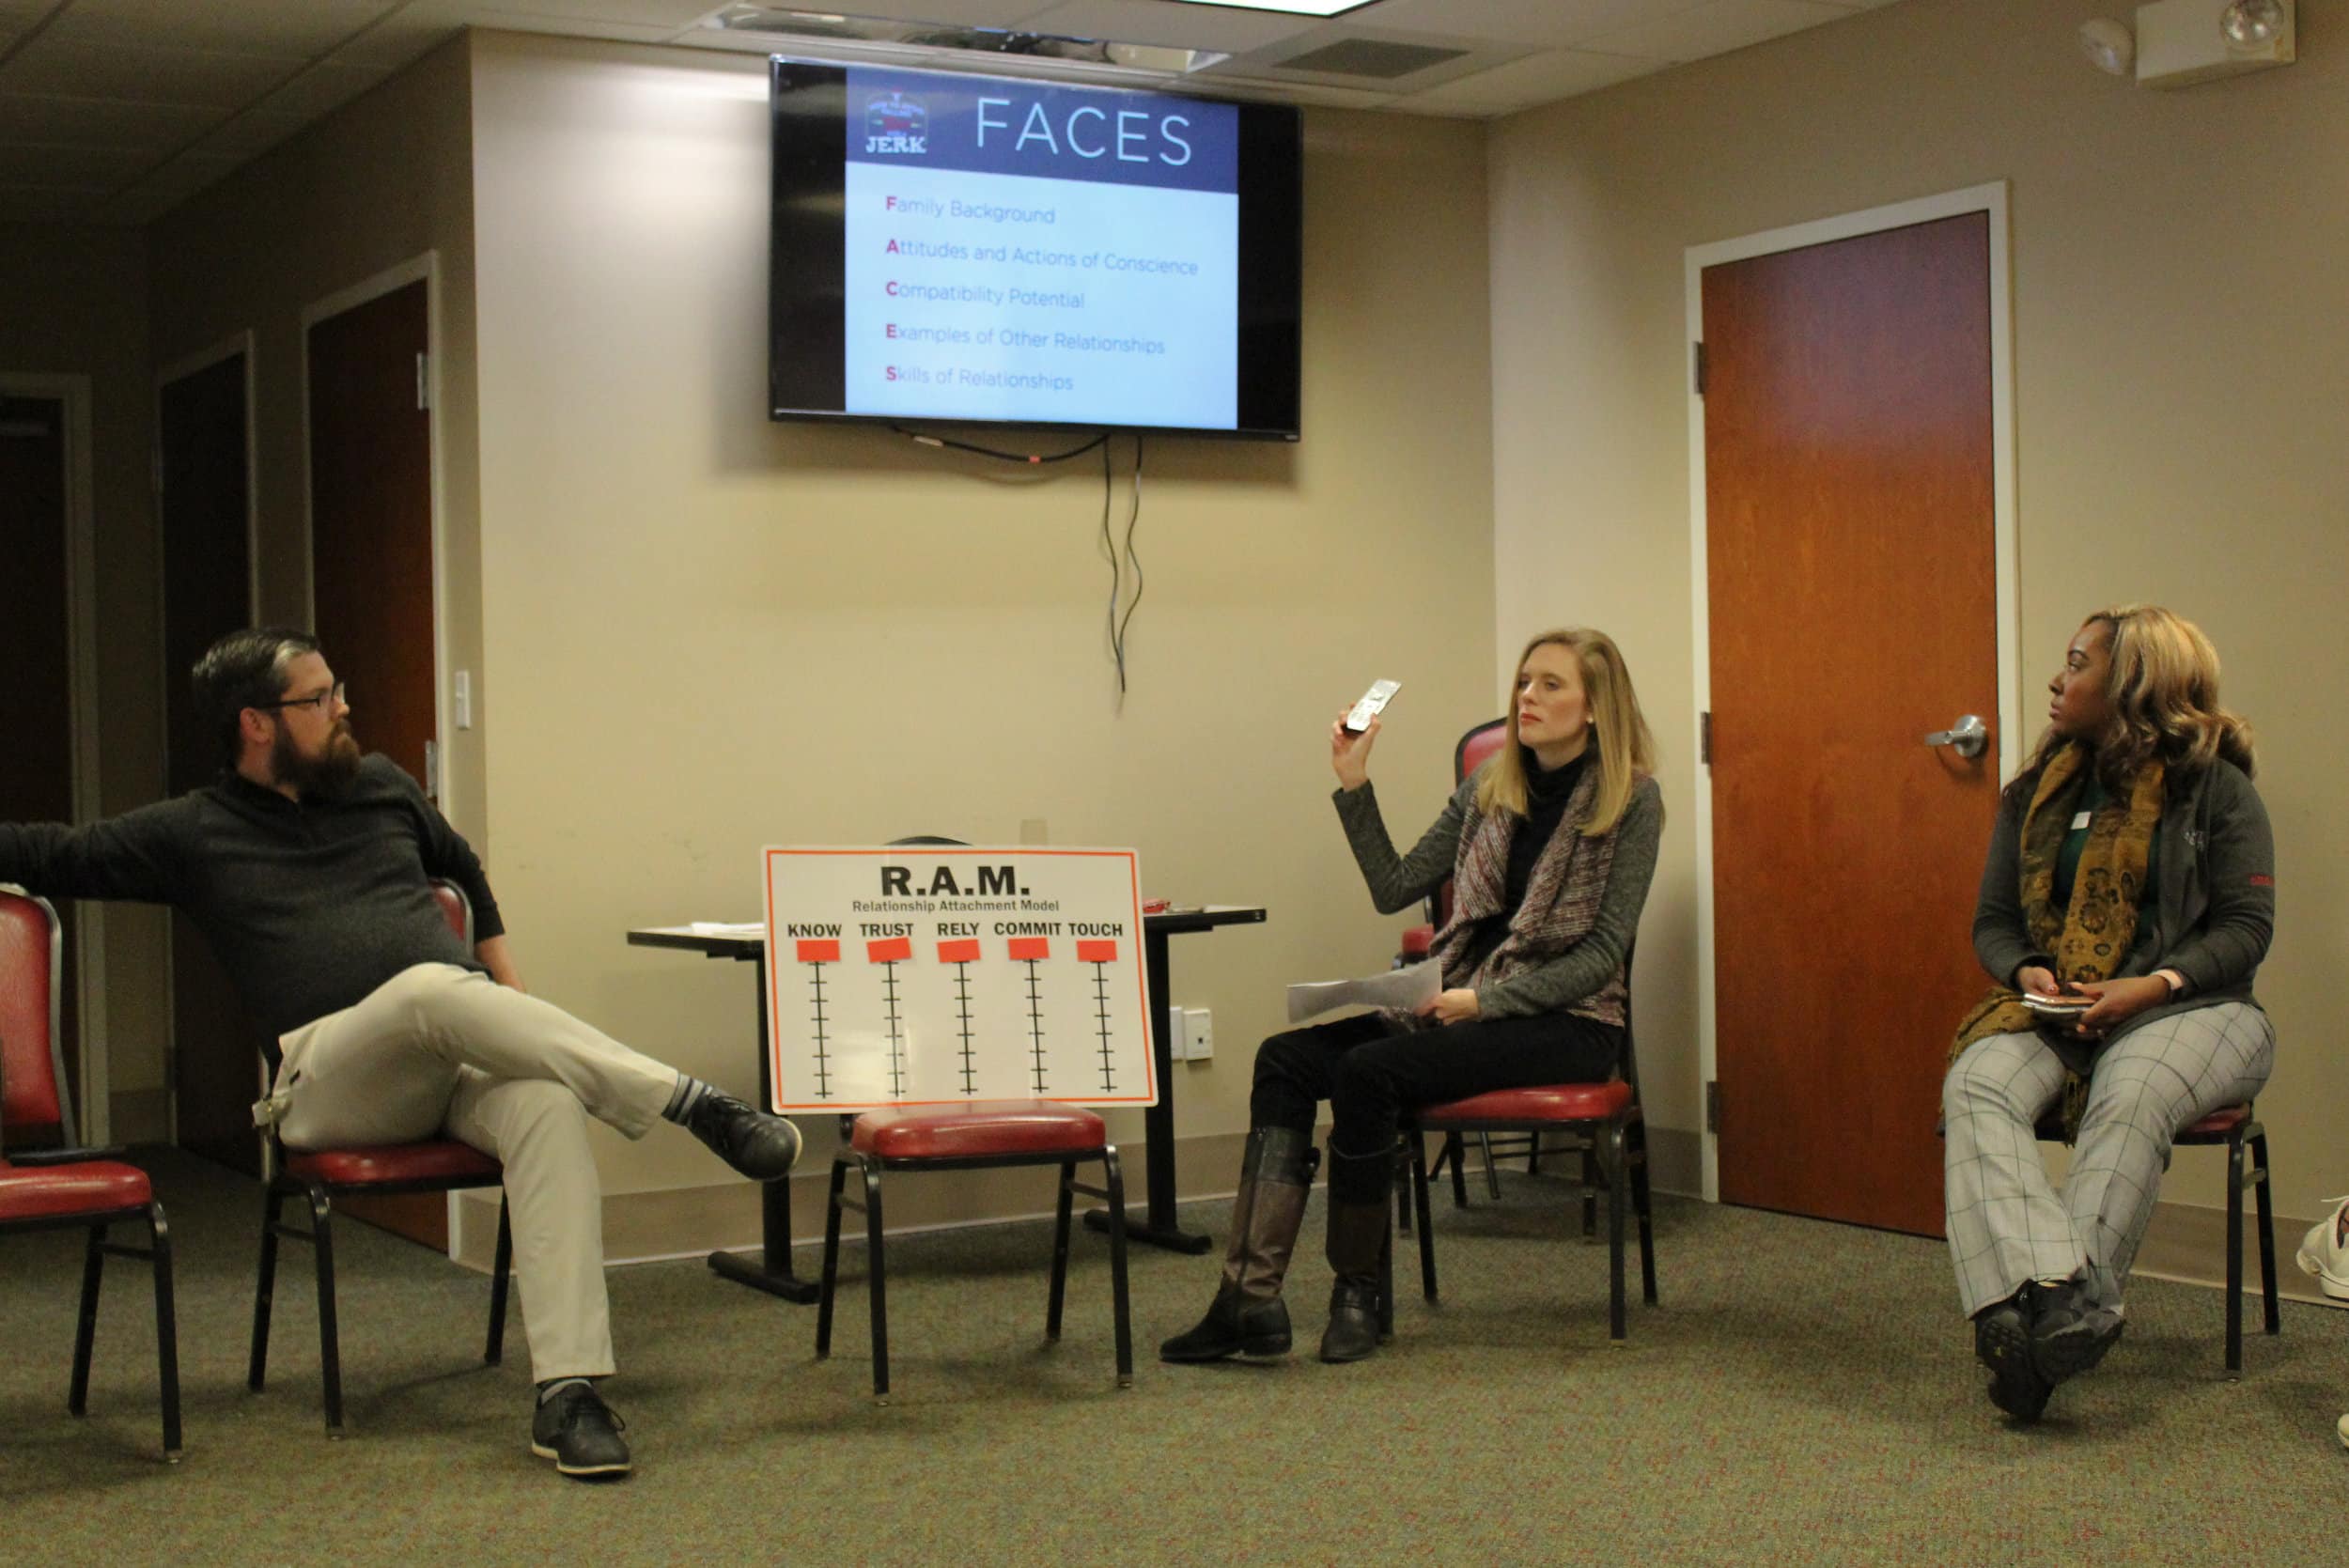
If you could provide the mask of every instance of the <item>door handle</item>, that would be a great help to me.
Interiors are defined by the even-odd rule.
[[[1971,759],[1980,756],[1986,747],[1988,728],[1978,715],[1965,714],[1960,717],[1951,728],[1930,733],[1923,737],[1923,742],[1929,746],[1949,746],[1962,757]]]

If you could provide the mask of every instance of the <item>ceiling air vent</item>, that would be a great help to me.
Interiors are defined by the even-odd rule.
[[[1465,56],[1469,50],[1357,38],[1345,39],[1279,62],[1277,69],[1390,81],[1417,73]]]

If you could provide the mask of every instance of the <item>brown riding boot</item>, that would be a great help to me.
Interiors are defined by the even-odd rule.
[[[1327,1255],[1334,1274],[1329,1324],[1320,1344],[1319,1358],[1326,1362],[1351,1362],[1374,1355],[1380,1339],[1382,1259],[1389,1234],[1388,1190],[1392,1166],[1392,1149],[1369,1156],[1349,1156],[1331,1144],[1331,1174]]]
[[[1281,1288],[1291,1257],[1318,1155],[1309,1136],[1284,1127],[1254,1127],[1250,1131],[1234,1213],[1232,1237],[1218,1293],[1204,1318],[1190,1330],[1161,1343],[1160,1359],[1171,1362],[1206,1362],[1237,1355],[1276,1357],[1291,1349],[1291,1326]]]

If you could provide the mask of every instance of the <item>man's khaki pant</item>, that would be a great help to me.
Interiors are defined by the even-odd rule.
[[[502,1161],[522,1308],[536,1379],[611,1374],[614,1368],[603,1269],[599,1186],[584,1126],[589,1115],[634,1140],[657,1122],[678,1082],[676,1070],[635,1052],[548,1003],[452,964],[425,964],[407,969],[355,1004],[288,1032],[272,1094],[257,1108],[257,1121],[276,1120],[285,1144],[297,1149],[396,1143],[448,1135]]]

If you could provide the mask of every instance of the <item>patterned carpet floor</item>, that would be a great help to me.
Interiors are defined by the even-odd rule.
[[[1583,1244],[1568,1189],[1549,1178],[1508,1177],[1502,1201],[1436,1210],[1443,1300],[1423,1303],[1406,1250],[1396,1341],[1366,1364],[1328,1368],[1311,1358],[1328,1289],[1317,1196],[1291,1288],[1301,1353],[1278,1363],[1174,1369],[1155,1361],[1156,1340],[1190,1325],[1213,1291],[1214,1261],[1134,1249],[1135,1387],[1114,1387],[1106,1244],[1081,1232],[1062,1342],[1042,1341],[1050,1228],[1023,1222],[891,1242],[892,1404],[871,1401],[861,1249],[849,1249],[833,1358],[812,1359],[814,1314],[677,1263],[615,1268],[610,1280],[623,1373],[607,1389],[636,1449],[638,1473],[616,1485],[565,1483],[527,1451],[528,1358],[518,1330],[503,1368],[479,1364],[488,1284],[426,1250],[354,1223],[338,1232],[349,1438],[323,1436],[306,1254],[281,1280],[269,1390],[243,1385],[257,1197],[242,1179],[165,1152],[148,1162],[174,1215],[188,1453],[177,1467],[159,1463],[151,1311],[142,1265],[110,1264],[88,1418],[63,1411],[80,1244],[72,1233],[0,1239],[0,1563],[1000,1563],[1418,1562],[1882,1563],[2327,1561],[2349,1467],[2332,1426],[2349,1401],[2349,1319],[2287,1301],[2281,1338],[2250,1337],[2242,1382],[2223,1377],[2220,1297],[2211,1290],[2144,1280],[2132,1289],[2127,1337],[2099,1372],[2063,1388],[2040,1426],[2015,1428],[1987,1404],[1938,1243],[1672,1199],[1657,1214],[1661,1306],[1634,1309],[1627,1346],[1608,1343],[1604,1247]],[[1221,1233],[1221,1206],[1199,1204],[1185,1222]]]

